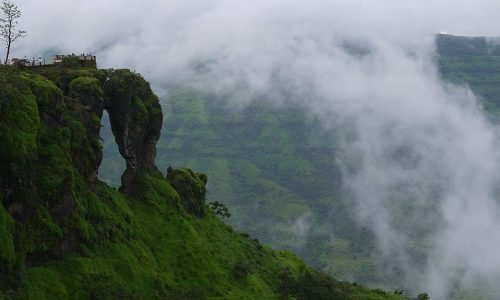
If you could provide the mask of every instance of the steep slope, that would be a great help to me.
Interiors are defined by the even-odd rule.
[[[336,145],[336,132],[324,129],[319,120],[307,114],[305,109],[299,105],[285,107],[272,104],[272,100],[253,102],[243,109],[231,107],[229,102],[202,92],[184,89],[172,91],[165,105],[165,128],[158,146],[158,164],[165,169],[168,165],[189,167],[207,173],[212,182],[208,185],[208,200],[221,201],[229,207],[233,216],[226,221],[263,241],[281,249],[288,249],[298,254],[310,264],[346,279],[373,283],[378,262],[373,237],[369,231],[358,226],[353,217],[354,203],[342,195],[340,170],[336,163],[338,152]],[[101,178],[110,182],[119,176],[114,166],[120,163],[116,154],[109,154],[101,167]]]
[[[207,173],[212,182],[208,186],[208,200],[224,202],[234,215],[227,222],[280,249],[289,249],[314,266],[337,275],[341,278],[367,283],[390,284],[397,281],[398,267],[380,258],[374,237],[369,230],[360,227],[353,218],[355,207],[341,187],[342,179],[336,161],[342,153],[336,148],[336,137],[339,133],[334,130],[327,131],[300,106],[286,107],[272,104],[272,99],[259,99],[244,108],[231,108],[231,99],[220,99],[204,92],[180,88],[170,91],[170,97],[164,105],[166,112],[163,121],[171,126],[166,126],[158,147],[159,151],[158,164],[164,169],[169,165],[190,167]],[[474,38],[445,35],[437,35],[436,40],[438,66],[444,80],[458,85],[467,84],[480,99],[485,110],[493,120],[498,120],[500,103],[500,51],[498,40],[481,37]],[[426,230],[417,232],[405,218],[405,212],[413,207],[402,189],[394,191],[394,198],[408,201],[393,201],[401,204],[393,209],[402,213],[398,218],[399,225],[412,235],[412,243],[407,246],[415,265],[424,265],[426,240],[432,232],[432,221]],[[120,175],[113,168],[119,163],[112,153],[101,169],[101,178],[111,182]],[[434,209],[429,208],[429,217]]]
[[[162,123],[158,98],[152,93],[148,83],[138,75],[127,70],[105,71],[88,68],[71,67],[63,65],[20,70],[4,66],[0,70],[0,210],[0,298],[13,299],[201,299],[209,298],[230,299],[401,299],[378,290],[370,290],[357,285],[340,282],[329,276],[311,269],[295,256],[285,251],[275,251],[224,224],[205,204],[207,176],[185,169],[169,169],[165,178],[154,164],[156,143]],[[108,111],[115,139],[127,164],[119,192],[96,179],[102,155],[99,133],[104,108]]]
[[[176,125],[166,129],[163,137],[159,142],[159,151],[172,158],[169,162],[159,159],[158,164],[184,165],[204,171],[216,182],[209,186],[209,199],[222,201],[230,207],[235,216],[228,221],[264,241],[282,249],[288,249],[299,255],[315,266],[343,277],[368,282],[374,271],[374,263],[367,259],[374,251],[370,233],[358,226],[353,218],[354,204],[342,196],[340,171],[337,165],[336,131],[324,129],[317,119],[307,114],[303,107],[273,105],[271,101],[257,101],[242,110],[231,109],[224,101],[190,91],[181,90],[173,93],[166,107],[165,123],[171,121]],[[185,128],[199,128],[193,137],[193,131]]]
[[[480,97],[485,109],[494,120],[498,121],[500,111],[500,39],[496,38],[456,36],[444,34],[440,34],[436,36],[437,55],[437,61],[439,65],[439,69],[444,79],[453,83],[461,85],[465,84],[469,86],[476,95]]]

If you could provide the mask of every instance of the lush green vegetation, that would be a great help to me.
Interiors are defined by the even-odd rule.
[[[231,224],[257,238],[278,248],[291,250],[315,266],[346,279],[350,278],[363,282],[375,282],[378,261],[376,257],[373,237],[369,231],[358,226],[353,217],[354,204],[342,195],[340,172],[336,162],[335,132],[325,130],[313,116],[306,115],[301,106],[289,107],[269,105],[268,101],[257,101],[242,109],[231,107],[225,100],[191,90],[179,89],[172,93],[164,107],[165,114],[163,134],[158,145],[158,163],[163,170],[170,166],[186,166],[207,173],[210,180],[208,187],[208,200],[223,202],[229,209],[231,216],[227,221]],[[100,170],[100,176],[111,183],[118,184],[122,159],[105,146],[106,158]]]
[[[164,124],[163,134],[158,146],[158,163],[164,171],[169,165],[190,167],[208,174],[210,180],[207,197],[211,201],[219,201],[228,207],[232,216],[227,222],[257,238],[278,248],[291,250],[312,265],[342,278],[367,283],[383,284],[394,289],[404,287],[390,284],[398,281],[398,268],[380,258],[375,246],[375,241],[370,231],[360,227],[353,219],[353,204],[341,188],[342,179],[335,159],[342,154],[336,147],[336,136],[340,133],[326,129],[300,105],[283,107],[273,103],[272,99],[259,99],[242,108],[231,106],[235,99],[224,99],[200,91],[178,88],[171,91],[164,105]],[[498,120],[500,104],[500,47],[484,38],[469,38],[439,35],[437,39],[437,62],[443,79],[457,85],[467,84],[480,99],[485,110],[492,119]],[[402,212],[398,221],[404,232],[410,232],[414,242],[406,246],[417,264],[425,260],[426,232],[416,232]],[[114,145],[105,145],[106,159],[99,173],[105,181],[118,186],[123,162],[113,149]],[[395,210],[403,212],[412,209],[412,202],[402,189],[393,192]],[[466,293],[458,292],[457,298],[467,299]]]
[[[309,264],[346,280],[353,280],[367,284],[387,286],[391,289],[406,288],[398,283],[398,267],[383,259],[376,246],[371,230],[361,227],[355,219],[355,205],[342,189],[340,169],[337,165],[337,156],[341,154],[336,147],[337,131],[326,130],[314,116],[308,115],[303,107],[273,105],[270,99],[256,101],[241,109],[229,106],[231,102],[204,93],[186,89],[179,89],[171,93],[164,107],[165,115],[163,134],[158,145],[158,164],[165,170],[168,165],[185,166],[205,172],[211,180],[208,186],[208,201],[220,202],[227,206],[231,215],[226,222],[275,247],[289,250],[297,254]],[[101,178],[117,183],[120,172],[119,166],[122,159],[110,147],[100,171]],[[407,246],[418,256],[425,245],[423,241]],[[394,201],[401,211],[408,211],[411,202]],[[401,216],[402,225],[409,231],[415,230]],[[403,190],[393,198],[405,197]]]
[[[223,223],[205,203],[207,176],[188,169],[169,169],[165,177],[154,167],[142,170],[135,181],[135,194],[126,195],[99,181],[95,177],[102,156],[99,138],[100,117],[106,96],[103,87],[109,72],[62,65],[22,70],[0,67],[0,193],[0,291],[0,299],[273,299],[402,299],[397,295],[388,294],[380,290],[371,290],[358,285],[338,281],[329,275],[310,269],[299,258],[287,251],[276,251]],[[293,209],[283,216],[294,215],[303,208]],[[118,72],[125,76],[130,76],[130,72]]]
[[[438,35],[436,39],[439,69],[444,79],[453,83],[460,85],[468,85],[475,94],[480,97],[484,108],[491,118],[497,122],[499,121],[500,111],[500,44],[498,39],[479,37],[466,37],[447,35]]]

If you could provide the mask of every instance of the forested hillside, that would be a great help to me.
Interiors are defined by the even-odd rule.
[[[498,121],[500,110],[500,38],[472,37],[468,37],[439,34],[436,39],[438,59],[438,67],[444,79],[456,84],[467,84],[475,94],[479,96],[484,107],[491,117]]]

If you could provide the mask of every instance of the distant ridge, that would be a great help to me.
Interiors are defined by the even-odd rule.
[[[439,33],[436,37],[436,44],[440,55],[450,56],[461,55],[500,55],[500,37],[487,37],[483,36],[477,37],[465,36],[461,36]]]

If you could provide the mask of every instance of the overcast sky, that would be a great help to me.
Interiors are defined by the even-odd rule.
[[[410,45],[426,36],[442,31],[466,35],[500,35],[500,26],[496,23],[500,18],[500,1],[490,0],[313,0],[309,1],[291,0],[191,0],[187,1],[175,0],[160,1],[156,0],[128,1],[118,0],[16,0],[23,13],[21,27],[28,31],[28,36],[15,46],[14,56],[38,56],[51,50],[63,53],[93,52],[98,55],[101,67],[132,67],[155,80],[175,78],[193,64],[212,59],[221,59],[226,63],[236,64],[241,60],[249,60],[256,55],[263,59],[281,52],[297,37],[324,38],[340,38],[345,36],[361,39],[383,38],[392,42]]]
[[[260,0],[145,0],[141,1],[97,0],[20,0],[16,2],[23,12],[21,27],[29,32],[27,37],[15,45],[12,56],[37,57],[45,53],[92,53],[97,55],[99,66],[114,68],[127,67],[137,70],[158,87],[176,84],[203,86],[217,92],[231,91],[238,94],[274,94],[277,85],[295,98],[305,100],[312,111],[324,117],[325,125],[335,125],[342,121],[353,123],[358,139],[340,145],[346,155],[340,165],[355,159],[360,167],[354,174],[344,173],[345,184],[353,190],[354,200],[358,202],[360,223],[373,230],[379,239],[381,250],[391,259],[406,269],[402,277],[413,289],[430,291],[435,299],[445,299],[457,281],[467,287],[476,287],[477,282],[490,283],[494,288],[500,280],[500,210],[495,195],[500,177],[499,141],[496,129],[483,116],[473,95],[467,89],[449,86],[442,82],[433,63],[434,34],[440,32],[463,35],[500,36],[500,1],[496,0]],[[439,217],[435,236],[429,237],[426,265],[417,265],[408,257],[407,248],[411,243],[410,234],[394,223],[390,190],[398,186],[407,186],[406,197],[412,201],[408,222],[425,223],[426,207],[435,207]],[[411,166],[393,161],[390,154],[402,147],[415,159]],[[345,50],[346,44],[369,49],[370,55],[357,56]]]

